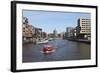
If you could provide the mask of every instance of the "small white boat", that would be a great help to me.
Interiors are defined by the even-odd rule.
[[[47,39],[50,41],[51,41],[54,39],[52,38]]]
[[[42,41],[38,41],[37,44],[43,44],[48,43],[48,40],[40,40]]]

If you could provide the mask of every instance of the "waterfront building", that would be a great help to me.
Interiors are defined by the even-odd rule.
[[[54,37],[53,33],[48,33],[48,38],[54,38]]]
[[[58,34],[57,36],[57,31],[56,28],[53,32],[54,38],[57,38]]]
[[[35,28],[35,34],[34,34],[36,39],[39,40],[43,39],[42,38],[42,29],[40,28]]]
[[[42,32],[42,37],[43,39],[47,39],[48,38],[48,34],[46,32]]]
[[[28,18],[24,17],[23,18],[22,20],[23,24],[28,24],[29,22],[28,23]]]
[[[73,28],[71,32],[72,34],[72,36],[70,36],[74,39],[76,39],[76,28],[77,27]]]
[[[35,32],[35,31],[34,27],[30,24],[29,25],[28,18],[24,17],[23,18],[23,22],[22,27],[23,31],[22,34],[23,38],[23,42],[32,42],[33,40],[33,35]]]
[[[42,33],[42,29],[41,28],[37,28],[33,26],[28,22],[28,18],[24,17],[23,18],[23,22],[22,27],[23,31],[22,34],[23,38],[23,42],[34,42],[35,43],[37,41],[41,41],[42,38],[43,40],[44,35]],[[45,36],[46,36],[46,35],[45,34]]]
[[[58,38],[61,39],[65,39],[65,32],[62,32],[58,34]]]
[[[33,37],[33,32],[34,34],[33,30],[33,26],[28,24],[26,25],[22,24],[24,25],[23,30],[23,40],[27,42],[30,41],[32,41]]]
[[[66,30],[66,34],[65,32],[66,38],[72,38],[73,36],[73,29],[75,28],[71,27],[67,27]]]
[[[82,39],[90,39],[91,35],[91,20],[89,19],[79,18],[81,19],[78,19],[77,23],[78,22],[76,29],[77,33],[77,38]]]

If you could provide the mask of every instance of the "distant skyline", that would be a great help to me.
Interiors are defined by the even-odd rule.
[[[35,27],[40,28],[42,28],[43,33],[44,32],[51,33],[54,31],[52,30],[57,30],[57,33],[65,32],[66,31],[66,27],[76,27],[77,25],[77,20],[80,18],[84,18],[91,19],[91,14],[89,13],[83,13],[69,12],[61,12],[47,11],[35,11],[29,10],[31,11],[27,10],[23,10],[23,17],[27,17],[29,21],[29,23]]]

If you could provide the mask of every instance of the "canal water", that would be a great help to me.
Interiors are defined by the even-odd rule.
[[[32,43],[26,44],[23,45],[23,49],[22,50],[23,54],[22,57],[23,55],[22,59],[23,57],[22,61],[25,63],[30,62],[42,62],[53,61],[57,61],[72,60],[83,60],[90,59],[91,57],[91,49],[90,45],[91,46],[90,44],[77,42],[65,40],[54,40],[50,41],[47,43],[55,47],[54,50],[55,48],[55,52],[54,52],[50,54],[45,54],[41,52],[43,48],[43,46],[46,44],[38,44],[36,45]]]

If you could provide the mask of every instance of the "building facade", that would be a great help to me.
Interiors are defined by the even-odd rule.
[[[57,36],[57,31],[56,28],[53,32],[54,38],[57,38],[58,34]]]
[[[42,38],[42,29],[40,28],[35,28],[35,34],[34,34],[37,41],[41,40]]]
[[[29,25],[28,18],[24,17],[23,16],[23,21],[22,28],[23,32],[22,33],[23,39],[23,43],[32,42],[33,42],[33,40],[34,36],[33,36],[35,33],[35,29],[30,23]]]
[[[28,24],[26,25],[27,24],[23,24],[23,40],[26,42],[30,42],[28,41],[32,42],[33,41],[33,37],[34,31],[33,30],[33,26]]]
[[[66,34],[65,32],[66,38],[73,38],[73,29],[75,28],[71,27],[67,27],[66,30]]]
[[[91,35],[91,20],[90,19],[86,19],[80,18],[80,20],[79,18],[77,22],[78,24],[76,28],[77,34],[77,38],[84,39],[90,39]]]
[[[74,39],[78,38],[76,36],[76,28],[77,27],[73,28],[72,33],[72,38]]]
[[[46,32],[42,32],[42,38],[44,39],[48,39],[48,34]]]

